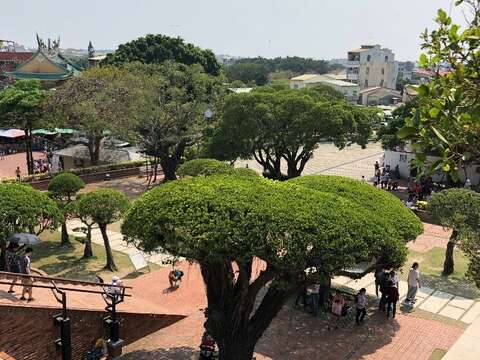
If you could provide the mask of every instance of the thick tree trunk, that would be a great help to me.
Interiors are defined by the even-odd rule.
[[[231,263],[227,262],[212,264],[201,264],[202,273],[207,289],[208,308],[206,328],[216,341],[219,348],[220,360],[251,360],[253,356],[255,345],[282,307],[289,296],[295,292],[296,286],[288,289],[276,285],[274,280],[258,307],[254,312],[256,296],[276,275],[280,275],[269,269],[261,273],[258,278],[251,282],[252,266],[252,261],[241,264],[237,264],[239,268],[237,277],[235,276]]]
[[[93,138],[89,138],[89,142],[88,146],[90,157],[90,161],[92,166],[97,166],[99,162],[99,159],[102,141],[103,137],[91,137]]]
[[[160,160],[160,164],[162,168],[164,175],[164,179],[167,181],[172,181],[177,179],[176,174],[177,165],[177,161],[173,160],[169,157],[162,157]]]
[[[454,247],[455,249],[458,233],[456,230],[454,230],[447,244],[447,246],[445,254],[445,259],[444,264],[443,275],[447,276],[452,274],[454,271]]]
[[[64,221],[61,226],[61,242],[60,246],[62,247],[67,246],[71,246],[71,241],[70,243],[67,227],[66,222]]]
[[[100,228],[104,243],[106,254],[107,262],[104,268],[105,269],[111,271],[117,271],[117,269],[116,265],[114,261],[112,250],[110,246],[109,241],[107,234],[106,227],[107,229],[107,224],[99,224],[99,228]]]
[[[93,255],[93,254],[91,242],[91,226],[87,226],[87,232],[85,241],[85,245],[83,258],[87,259],[94,256]]]

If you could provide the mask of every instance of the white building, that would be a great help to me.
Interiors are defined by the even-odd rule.
[[[346,67],[347,77],[348,80],[359,85],[362,89],[373,87],[379,87],[395,89],[398,72],[398,64],[395,60],[395,56],[391,50],[383,48],[379,45],[362,45],[360,49],[353,50],[348,52],[348,59]]]
[[[349,101],[357,102],[360,94],[360,87],[356,84],[340,80],[338,80],[337,75],[331,74],[320,75],[314,74],[305,74],[290,79],[290,89],[299,89],[314,86],[319,84],[328,86],[338,91],[343,94],[345,98]]]

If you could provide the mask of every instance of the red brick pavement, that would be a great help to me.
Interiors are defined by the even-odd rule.
[[[16,174],[15,173],[16,167],[19,166],[21,171],[22,176],[28,174],[27,170],[26,161],[26,153],[18,153],[16,154],[8,155],[4,157],[5,158],[0,160],[0,179],[6,178],[15,178]],[[39,159],[44,158],[44,154],[40,152],[34,152],[33,155],[34,159]]]
[[[408,243],[409,250],[410,249],[417,252],[423,253],[427,252],[433,248],[437,247],[446,248],[449,238],[451,234],[451,230],[446,230],[442,227],[437,225],[427,223],[423,223],[424,231],[416,240]]]
[[[395,320],[386,320],[383,313],[379,314],[373,309],[364,326],[356,327],[351,319],[342,322],[339,330],[327,331],[328,320],[314,318],[310,315],[286,305],[272,323],[257,346],[257,360],[307,360],[320,358],[324,360],[358,359],[373,360],[427,360],[435,349],[449,349],[464,330],[459,327],[400,313]],[[152,279],[158,279],[163,282],[164,270],[139,278],[132,283],[138,291],[148,298],[156,294],[159,302],[174,308],[182,309],[191,315],[185,319],[146,337],[128,346],[124,358],[128,360],[185,360],[196,359],[203,330],[204,315],[200,310],[205,306],[204,289],[201,277],[196,266],[187,267],[187,279],[177,292],[159,295],[159,288]]]

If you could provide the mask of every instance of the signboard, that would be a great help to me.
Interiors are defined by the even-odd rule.
[[[143,253],[142,252],[139,252],[129,255],[129,257],[134,267],[137,271],[146,267],[148,267],[148,263]]]

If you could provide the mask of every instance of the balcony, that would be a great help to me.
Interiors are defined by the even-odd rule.
[[[353,73],[347,73],[346,76],[347,80],[358,81],[359,77],[359,74]]]

